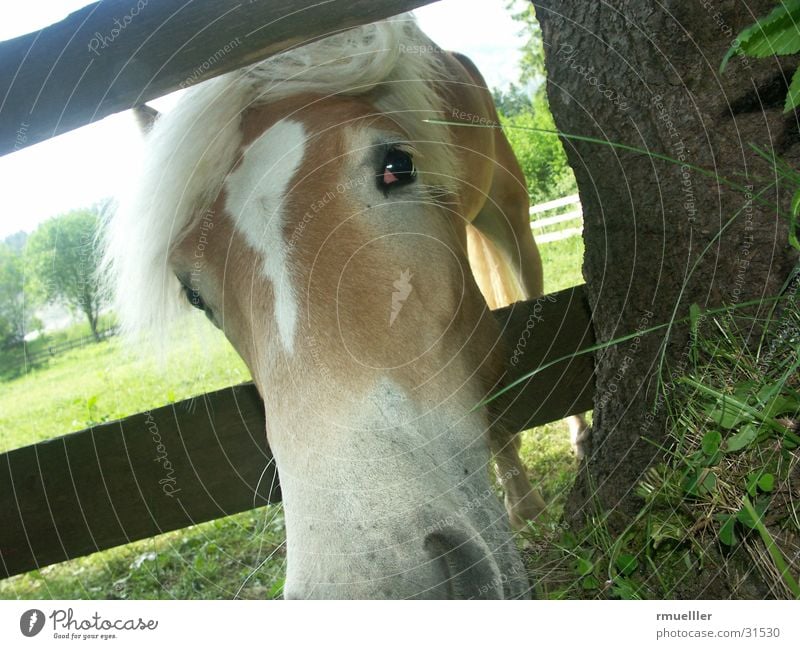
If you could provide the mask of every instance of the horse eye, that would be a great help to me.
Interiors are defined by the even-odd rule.
[[[183,284],[182,287],[185,295],[190,304],[196,308],[204,311],[208,310],[198,291],[192,288],[185,284]]]
[[[385,190],[392,186],[402,186],[412,183],[416,178],[416,169],[411,155],[402,149],[392,148],[387,151],[378,174],[378,183],[380,188]]]

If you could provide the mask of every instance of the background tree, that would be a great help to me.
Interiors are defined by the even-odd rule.
[[[25,301],[23,264],[21,254],[5,242],[0,242],[0,347],[6,348],[21,343],[27,331],[27,325],[30,319],[29,314],[30,308]]]
[[[103,305],[102,294],[95,275],[100,255],[95,242],[99,218],[99,208],[94,207],[72,211],[44,222],[31,234],[26,245],[25,254],[32,271],[35,290],[48,301],[61,302],[71,309],[82,313],[86,316],[95,339],[99,340],[97,326],[100,309]]]
[[[531,204],[536,204],[562,197],[576,192],[575,176],[569,164],[562,145],[558,138],[548,132],[556,129],[545,95],[537,95],[524,110],[520,110],[501,120],[505,127],[505,133],[523,170],[527,183]],[[501,114],[504,107],[500,104]]]
[[[703,308],[744,302],[778,294],[798,265],[797,251],[790,247],[787,214],[792,191],[751,146],[752,142],[796,168],[800,165],[800,136],[797,113],[783,114],[789,78],[797,62],[778,59],[751,60],[734,56],[722,76],[718,66],[737,33],[775,6],[774,0],[733,1],[711,3],[618,1],[610,3],[583,3],[570,0],[535,0],[545,48],[550,106],[560,131],[637,147],[678,159],[678,165],[623,149],[577,140],[566,141],[567,156],[576,174],[584,212],[584,272],[596,336],[600,342],[688,315],[692,302]],[[675,324],[666,332],[644,336],[638,346],[614,345],[597,355],[593,454],[583,468],[567,508],[575,525],[588,521],[596,508],[614,512],[609,522],[619,533],[642,506],[634,488],[666,443],[666,408],[658,402],[672,376],[679,375],[690,352],[688,327]],[[707,570],[704,576],[687,580],[678,596],[728,597],[734,594],[761,598],[766,593],[751,574],[737,581],[728,571]],[[750,327],[763,319],[770,305],[753,308]],[[689,164],[715,171],[710,178]]]
[[[520,83],[525,84],[535,84],[544,92],[545,63],[541,29],[532,5],[527,3],[520,4],[515,0],[511,0],[507,3],[507,7],[512,13],[512,17],[521,24],[521,32],[526,40],[522,50],[522,56],[520,62]]]
[[[494,89],[492,93],[508,138],[527,180],[531,204],[538,204],[576,192],[575,178],[560,141],[551,134],[543,132],[556,130],[544,89],[545,69],[541,30],[531,5],[513,0],[506,5],[520,26],[520,32],[525,38],[520,65],[519,84],[511,83],[507,89]]]

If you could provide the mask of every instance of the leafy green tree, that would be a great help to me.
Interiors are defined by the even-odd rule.
[[[533,4],[526,1],[522,9],[516,0],[509,0],[507,7],[512,13],[512,17],[522,25],[522,32],[526,38],[526,42],[522,49],[522,58],[520,62],[520,82],[524,84],[531,82],[543,82],[545,75],[544,52],[541,29],[535,15]],[[544,84],[540,83],[539,88],[542,95],[544,91]]]
[[[86,316],[95,339],[99,340],[97,326],[100,309],[103,305],[102,292],[97,281],[96,272],[99,260],[99,251],[96,244],[96,236],[99,219],[99,207],[75,210],[42,223],[28,240],[25,253],[32,270],[35,289],[46,301],[61,302],[74,311],[82,312]]]
[[[544,131],[556,131],[545,91],[545,73],[542,34],[531,3],[527,2],[522,5],[516,0],[509,0],[506,5],[514,20],[519,23],[526,40],[522,50],[519,85],[511,84],[506,90],[494,89],[493,95],[507,137],[521,166],[527,182],[531,203],[536,204],[577,192],[574,175],[568,163],[562,144],[556,135]],[[526,88],[538,84],[533,96]]]
[[[506,117],[510,117],[533,110],[533,102],[528,92],[523,88],[513,83],[512,82],[506,90],[495,88],[492,91],[493,100],[500,114]]]
[[[22,342],[25,335],[28,322],[25,300],[23,263],[20,253],[4,242],[0,242],[0,346],[5,348]]]
[[[525,175],[530,196],[531,205],[555,199],[576,192],[577,188],[574,175],[569,165],[560,140],[553,134],[529,129],[555,130],[555,125],[544,95],[536,97],[531,110],[501,119],[505,127],[505,132]]]

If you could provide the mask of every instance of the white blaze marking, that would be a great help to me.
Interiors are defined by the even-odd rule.
[[[298,313],[297,301],[288,266],[288,253],[283,234],[284,224],[285,197],[291,180],[302,162],[305,150],[305,130],[300,122],[281,120],[265,132],[246,149],[240,166],[230,174],[225,182],[227,211],[236,219],[236,225],[246,239],[262,256],[262,272],[272,282],[275,302],[274,309],[280,337],[286,351],[292,353]]]

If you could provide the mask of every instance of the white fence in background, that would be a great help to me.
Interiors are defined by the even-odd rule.
[[[578,195],[574,194],[530,207],[530,215],[543,214],[559,208],[575,205],[577,207],[565,213],[537,218],[530,223],[537,244],[547,243],[581,235],[583,230],[582,223],[582,211]],[[574,227],[570,227],[551,232],[537,232],[543,229],[561,223],[566,223],[572,221],[581,221],[581,225]]]

